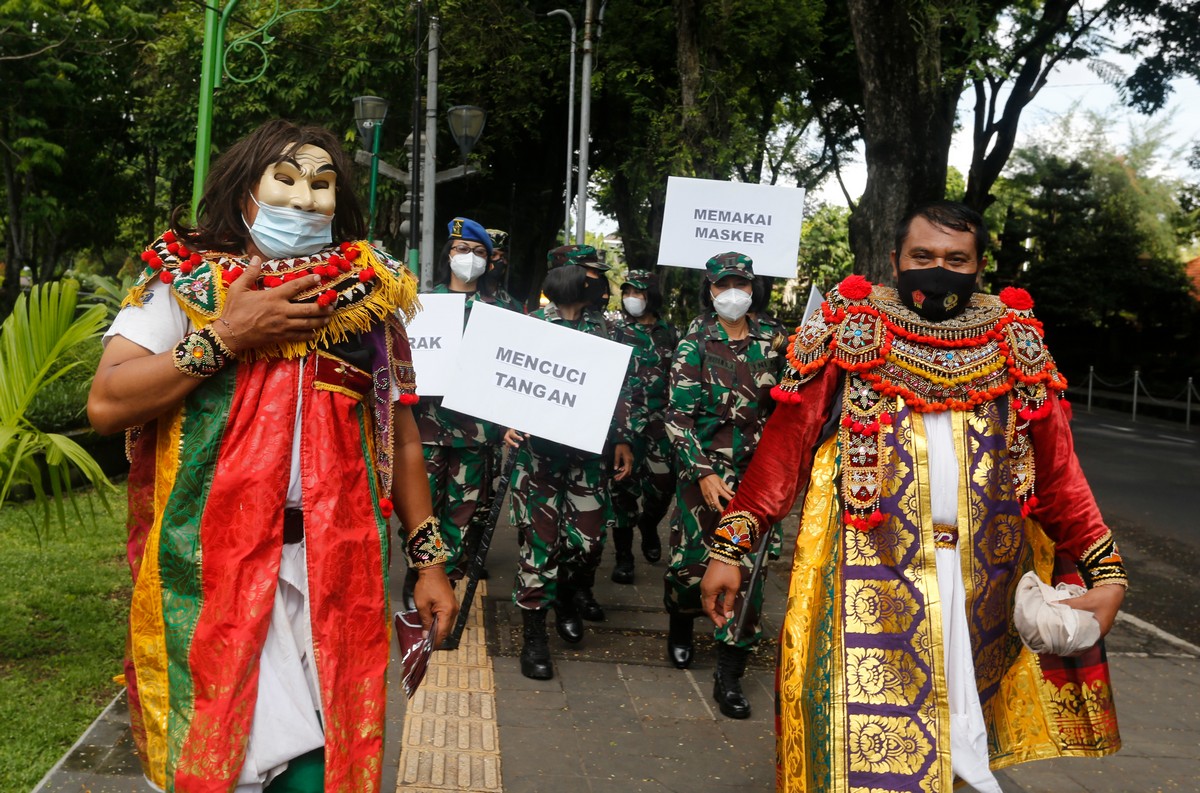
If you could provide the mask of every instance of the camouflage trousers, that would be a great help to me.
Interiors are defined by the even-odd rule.
[[[464,538],[469,527],[486,517],[484,509],[491,490],[492,446],[458,447],[435,445],[422,445],[432,501],[433,514],[440,521],[442,536],[449,554],[446,571],[453,581],[463,577],[469,562],[465,557]]]
[[[609,498],[603,459],[600,455],[544,455],[532,452],[527,443],[519,452],[511,483],[510,517],[517,530],[519,546],[518,569],[514,584],[513,603],[524,609],[546,608],[554,603],[560,587],[592,587],[605,540],[605,517],[609,508]]]
[[[721,514],[704,503],[698,482],[681,482],[677,484],[675,504],[671,519],[668,562],[664,578],[664,602],[667,612],[702,616],[700,584],[708,564],[707,550],[703,542],[705,534],[714,531]],[[733,610],[739,614],[746,597],[750,597],[750,606],[747,612],[747,628],[741,631],[742,639],[734,639],[731,629],[732,621],[714,631],[716,642],[746,648],[754,647],[761,635],[759,622],[763,602],[767,568],[765,564],[753,592],[748,592],[753,562],[753,552],[743,559],[741,571],[741,588]]]
[[[630,476],[619,482],[613,482],[611,489],[611,514],[608,522],[610,531],[615,533],[638,526],[653,531],[669,509],[674,489],[674,453],[669,440],[660,422],[660,433],[651,428],[646,435],[634,439],[635,468]]]

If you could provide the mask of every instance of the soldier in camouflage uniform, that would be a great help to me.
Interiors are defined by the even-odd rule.
[[[678,331],[661,317],[662,298],[656,273],[644,270],[630,270],[622,284],[622,313],[612,324],[613,339],[633,347],[631,388],[634,405],[633,438],[635,469],[630,477],[614,484],[611,493],[612,513],[609,523],[616,559],[612,581],[630,585],[634,580],[633,530],[635,525],[640,529],[642,553],[652,564],[661,558],[661,545],[657,528],[669,507],[674,488],[674,458],[664,421],[668,400],[668,382],[671,362],[678,339]]]
[[[524,436],[510,428],[504,438],[518,453],[511,486],[511,518],[518,531],[519,565],[513,592],[514,603],[522,609],[525,636],[520,665],[523,675],[536,680],[553,677],[546,634],[546,609],[555,607],[557,633],[569,643],[583,640],[582,608],[586,609],[604,545],[609,486],[604,456],[580,451],[546,440]],[[550,269],[542,288],[552,302],[531,316],[565,327],[607,338],[607,324],[601,312],[593,307],[608,289],[603,267],[591,245],[558,247],[549,252]],[[627,380],[623,382],[609,437],[614,449],[616,479],[624,479],[633,468],[630,442],[630,394]]]
[[[668,658],[678,669],[690,666],[693,654],[693,619],[702,613],[699,586],[708,562],[705,538],[715,529],[723,508],[747,467],[773,404],[770,394],[785,367],[784,337],[748,310],[752,307],[752,261],[742,254],[731,252],[712,257],[706,264],[707,276],[702,288],[702,302],[711,308],[678,345],[670,376],[670,403],[665,420],[678,465],[675,507],[671,520],[670,554],[665,579],[665,603],[670,619]],[[713,692],[723,714],[735,718],[749,717],[749,705],[741,691],[740,680],[750,650],[759,639],[758,618],[763,598],[762,577],[748,593],[750,566],[747,556],[741,598],[751,598],[747,638],[733,637],[728,624],[715,632],[719,656]]]
[[[452,581],[462,579],[469,562],[464,553],[464,537],[472,522],[484,520],[493,473],[494,451],[499,448],[502,430],[491,423],[441,407],[442,397],[423,397],[414,412],[421,438],[435,515],[441,520],[443,537],[449,556],[446,570]],[[462,293],[467,294],[464,324],[477,301],[517,311],[521,306],[495,282],[489,264],[492,247],[491,239],[480,224],[465,218],[455,218],[449,225],[450,236],[442,251],[437,264],[433,294]]]

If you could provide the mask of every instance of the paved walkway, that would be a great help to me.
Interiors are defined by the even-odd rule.
[[[612,551],[607,551],[596,595],[609,614],[606,623],[588,623],[589,633],[581,645],[565,645],[550,631],[556,678],[543,682],[527,680],[519,672],[520,619],[508,596],[516,556],[514,531],[505,524],[498,530],[489,564],[494,577],[483,586],[471,624],[458,651],[436,654],[428,679],[412,702],[404,702],[397,680],[392,680],[384,790],[542,792],[564,790],[596,793],[772,791],[774,774],[772,642],[755,656],[744,683],[754,711],[747,721],[722,718],[711,699],[714,649],[701,644],[692,670],[674,670],[664,660],[666,620],[661,610],[661,564],[651,568],[639,559],[635,586],[617,586],[608,581]],[[1108,645],[1124,745],[1122,752],[1101,760],[1065,759],[1032,763],[999,774],[1006,793],[1115,793],[1200,790],[1200,650],[1131,617],[1123,617],[1109,636]],[[36,790],[111,793],[147,790],[134,760],[123,700],[118,698]],[[777,632],[784,603],[785,566],[771,564],[765,619],[766,636]],[[396,587],[403,576],[393,570]]]

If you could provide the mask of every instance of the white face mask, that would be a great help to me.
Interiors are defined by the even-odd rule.
[[[246,223],[254,246],[270,259],[279,259],[306,256],[316,253],[332,243],[331,230],[333,215],[261,203],[251,194],[252,199],[259,208],[253,224]]]
[[[468,283],[476,281],[485,271],[486,261],[484,257],[471,253],[462,253],[450,255],[450,266],[453,273],[461,280]]]
[[[622,302],[625,309],[630,315],[636,318],[640,317],[644,314],[646,307],[646,300],[638,297],[629,296],[623,298]]]
[[[737,288],[729,288],[713,297],[714,309],[720,317],[730,322],[735,322],[741,319],[749,310],[752,300],[752,295]]]

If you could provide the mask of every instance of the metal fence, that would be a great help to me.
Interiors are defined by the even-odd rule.
[[[1077,393],[1086,391],[1087,410],[1091,413],[1094,399],[1100,399],[1127,404],[1131,413],[1131,420],[1136,421],[1140,407],[1144,412],[1147,405],[1168,410],[1183,410],[1185,427],[1190,430],[1193,404],[1200,405],[1200,392],[1196,389],[1193,377],[1188,377],[1186,383],[1181,390],[1171,397],[1167,398],[1156,396],[1150,392],[1138,369],[1134,369],[1131,378],[1115,382],[1110,382],[1096,375],[1094,366],[1090,366],[1088,373],[1086,386],[1073,386],[1068,390]]]

